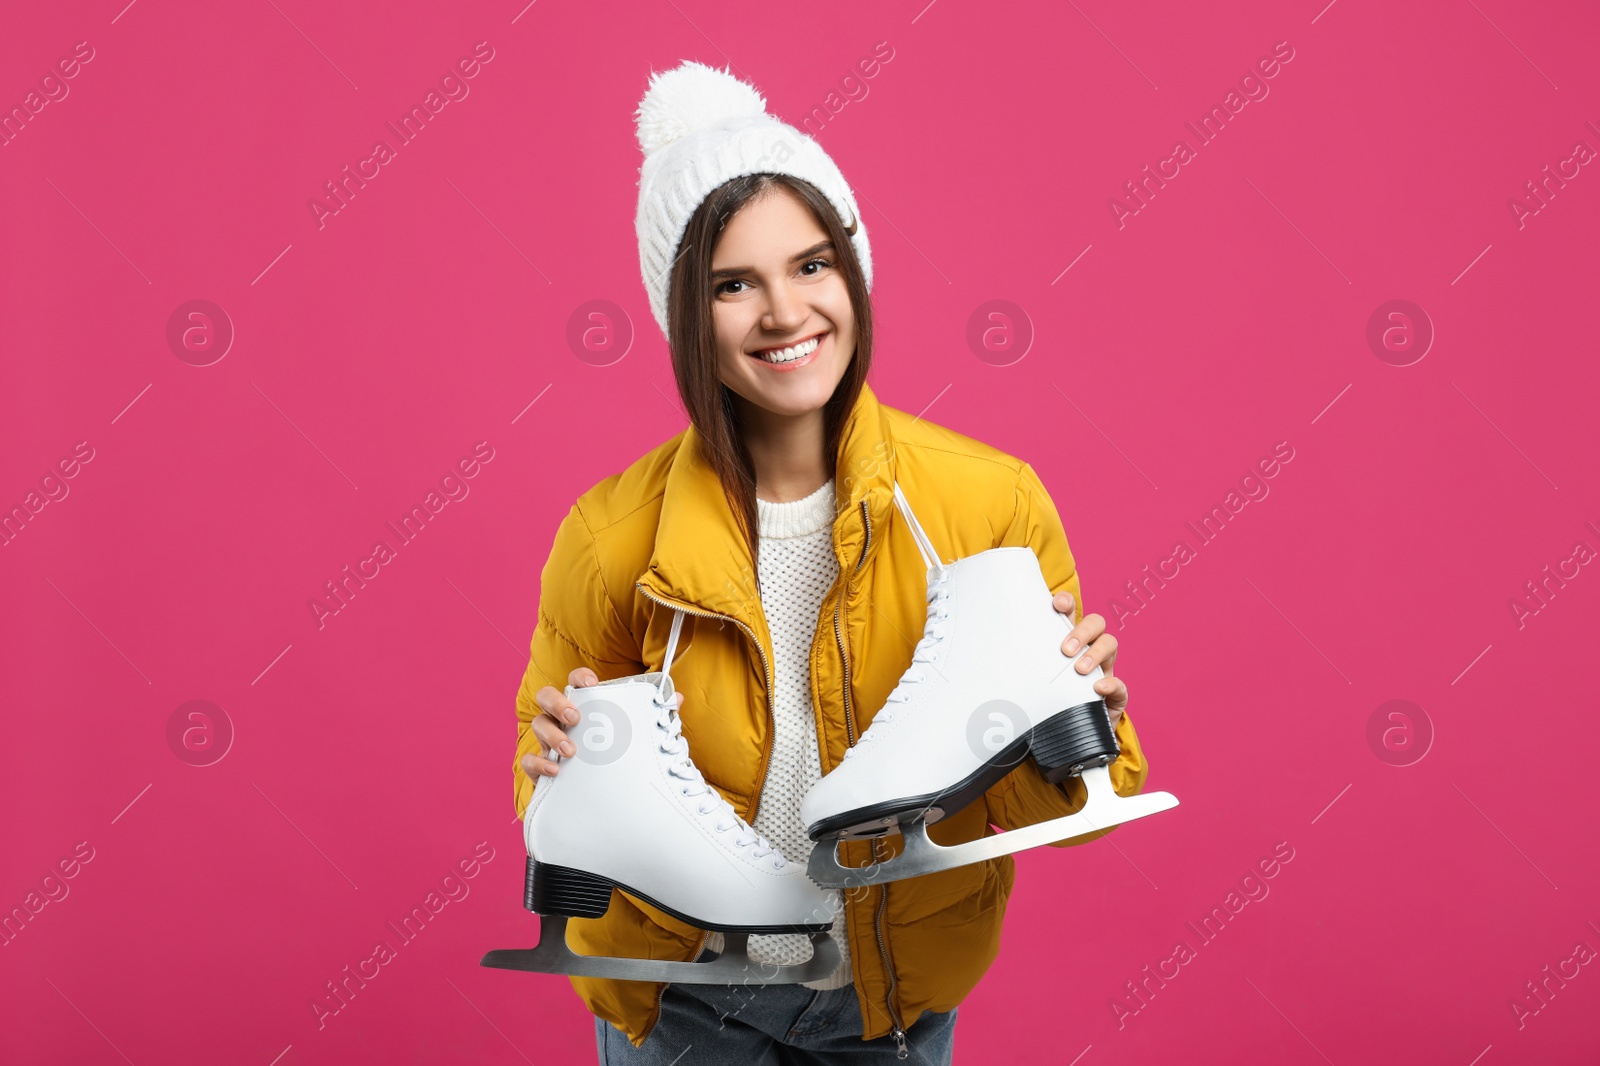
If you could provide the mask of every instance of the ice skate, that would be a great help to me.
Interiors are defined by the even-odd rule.
[[[927,619],[911,665],[858,742],[805,795],[800,812],[810,837],[819,842],[809,860],[809,874],[820,886],[849,887],[891,881],[947,869],[1078,836],[1173,808],[1178,799],[1164,791],[1121,797],[1113,791],[1107,767],[1121,751],[1094,683],[1104,674],[1098,666],[1083,675],[1060,649],[1074,623],[1055,608],[1036,555],[1029,546],[994,548],[945,565],[940,559],[897,484],[894,495],[928,567]],[[925,826],[959,811],[1012,771],[1041,774],[1053,784],[1081,773],[1088,797],[1077,813],[952,846],[935,844]],[[838,841],[894,834],[904,834],[904,850],[892,859],[859,868],[842,866],[837,857]]]
[[[711,984],[772,984],[814,981],[830,976],[842,957],[827,933],[842,903],[837,892],[817,887],[800,864],[789,862],[747,824],[694,766],[683,735],[669,670],[684,616],[678,611],[673,622],[662,670],[565,690],[582,717],[569,731],[578,752],[559,761],[559,775],[539,777],[523,822],[528,855],[525,906],[541,916],[540,940],[535,948],[490,951],[480,962],[485,966],[616,979]],[[587,956],[574,953],[565,940],[568,917],[598,918],[608,910],[615,887],[694,926],[724,933],[725,951],[708,962]],[[785,966],[757,964],[745,952],[749,934],[807,933],[814,953],[804,964]]]

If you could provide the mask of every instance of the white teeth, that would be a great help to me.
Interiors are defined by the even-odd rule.
[[[819,335],[792,347],[756,353],[758,357],[770,363],[784,363],[793,361],[809,355],[815,350],[820,341]]]

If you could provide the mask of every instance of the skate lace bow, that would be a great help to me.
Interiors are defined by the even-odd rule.
[[[895,706],[910,700],[915,685],[928,679],[926,672],[915,664],[935,662],[937,658],[936,646],[947,636],[951,590],[948,583],[948,568],[940,559],[929,538],[912,513],[903,492],[897,482],[894,489],[895,499],[906,519],[914,539],[927,567],[927,614],[923,636],[914,649],[911,666],[886,698],[886,705],[875,716],[861,738],[864,743],[875,736],[874,729],[880,722],[888,724],[894,720]],[[844,757],[848,758],[857,750],[853,747],[846,750]]]
[[[734,808],[705,778],[689,757],[687,741],[682,734],[682,721],[677,709],[683,700],[673,689],[669,673],[683,619],[683,611],[676,611],[662,668],[662,679],[651,699],[658,709],[656,724],[660,733],[659,750],[664,754],[676,757],[667,766],[668,773],[683,782],[679,790],[685,798],[702,797],[694,810],[703,817],[715,817],[714,828],[718,834],[738,829],[732,843],[739,848],[755,846],[751,856],[758,860],[771,856],[773,869],[781,869],[787,864],[784,856],[740,817]]]

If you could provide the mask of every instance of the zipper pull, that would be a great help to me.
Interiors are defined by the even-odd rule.
[[[904,1031],[897,1027],[892,1029],[892,1034],[897,1046],[897,1059],[902,1060],[906,1059],[909,1054],[909,1049]]]

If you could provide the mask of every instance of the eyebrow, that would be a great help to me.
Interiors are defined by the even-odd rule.
[[[794,264],[807,259],[824,250],[833,250],[834,246],[831,240],[825,240],[791,257],[789,263]],[[737,276],[753,272],[753,268],[745,266],[719,269],[711,272],[710,278],[714,281]]]

